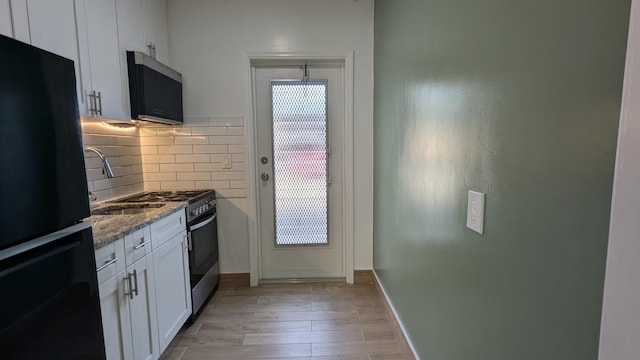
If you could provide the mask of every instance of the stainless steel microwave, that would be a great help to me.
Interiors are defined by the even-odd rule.
[[[127,51],[127,57],[130,95],[131,115],[132,119],[136,119],[168,124],[183,124],[182,77],[180,73],[159,62],[155,59],[141,52]]]

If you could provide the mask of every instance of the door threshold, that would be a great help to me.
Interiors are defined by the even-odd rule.
[[[283,283],[287,284],[296,283],[304,283],[327,282],[346,282],[346,277],[332,277],[330,278],[290,278],[268,279],[260,279],[259,282],[261,284],[276,284]]]

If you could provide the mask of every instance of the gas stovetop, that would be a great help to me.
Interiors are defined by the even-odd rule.
[[[131,203],[144,202],[159,202],[184,201],[193,202],[198,200],[203,197],[215,194],[214,190],[187,190],[183,191],[155,191],[145,192],[127,197],[122,199],[118,199],[117,202]]]

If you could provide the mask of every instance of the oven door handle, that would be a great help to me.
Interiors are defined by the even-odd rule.
[[[217,215],[218,214],[215,214],[206,220],[194,225],[190,226],[190,231],[193,231],[205,226],[212,222],[212,221],[216,219]]]

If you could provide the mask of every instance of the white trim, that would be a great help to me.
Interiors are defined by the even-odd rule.
[[[249,256],[250,286],[257,286],[259,282],[261,269],[260,262],[260,255],[259,210],[257,198],[259,184],[257,180],[257,157],[256,146],[255,105],[253,101],[255,97],[252,79],[252,62],[258,60],[284,60],[288,59],[313,60],[337,60],[344,61],[344,125],[343,186],[343,255],[343,260],[346,282],[352,284],[354,280],[354,273],[353,203],[354,199],[353,186],[353,118],[354,100],[353,94],[354,82],[354,51],[345,53],[275,52],[243,52],[244,72],[244,122],[246,131],[247,157],[246,161],[248,168],[249,183],[248,192],[249,211],[248,215],[249,237]]]
[[[386,301],[391,309],[396,320],[414,356],[416,360],[420,360],[420,359],[410,338],[394,306],[387,293],[376,272],[373,268],[372,271],[380,289],[381,289]]]

